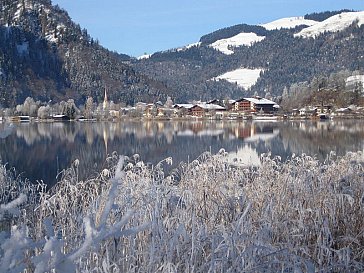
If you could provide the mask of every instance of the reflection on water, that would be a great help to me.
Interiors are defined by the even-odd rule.
[[[293,153],[298,154],[306,153],[322,160],[333,150],[337,155],[342,155],[349,151],[363,150],[363,144],[364,134],[362,121],[328,122],[302,122],[298,121],[278,122],[215,122],[202,121],[186,122],[166,122],[148,121],[150,122],[90,123],[73,122],[63,123],[26,123],[14,124],[0,123],[0,158],[25,176],[33,180],[42,180],[51,185],[55,182],[56,174],[68,166],[76,159],[80,159],[80,177],[85,178],[99,172],[105,162],[106,157],[114,151],[121,155],[128,155],[139,154],[142,160],[154,164],[171,155],[175,165],[182,161],[188,161],[196,158],[205,151],[218,152],[222,147],[229,153],[229,157],[233,162],[237,157],[239,163],[259,165],[259,156],[263,153],[270,152],[273,156],[278,155],[284,160]]]

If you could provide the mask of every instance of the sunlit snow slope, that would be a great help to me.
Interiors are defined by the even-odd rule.
[[[257,34],[253,33],[240,33],[237,35],[226,39],[222,39],[215,42],[210,45],[211,47],[224,53],[225,54],[229,55],[234,53],[234,51],[230,48],[228,47],[236,47],[245,45],[246,46],[251,46],[251,45],[264,39],[266,37],[262,36],[258,36]]]
[[[335,32],[340,31],[350,26],[353,22],[357,21],[359,26],[364,24],[364,11],[359,12],[350,12],[338,14],[331,17],[323,21],[304,29],[295,35],[295,37],[301,37],[306,38],[315,37],[325,32]]]
[[[239,86],[243,87],[244,89],[248,89],[256,83],[260,76],[260,73],[264,70],[260,69],[253,69],[241,68],[236,70],[228,72],[215,78],[215,80],[221,80],[223,79],[228,81],[232,83],[236,83]]]
[[[261,26],[268,30],[272,30],[286,28],[294,28],[300,25],[312,26],[318,23],[317,21],[304,19],[303,15],[299,17],[292,17],[279,19],[269,23],[263,24]]]

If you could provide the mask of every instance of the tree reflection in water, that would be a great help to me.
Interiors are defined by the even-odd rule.
[[[316,157],[323,161],[332,150],[338,155],[343,155],[348,151],[354,151],[363,150],[364,129],[362,121],[336,121],[314,122],[303,121],[269,122],[206,121],[174,122],[146,121],[145,122],[96,122],[84,123],[80,122],[30,123],[22,123],[11,125],[4,123],[0,123],[0,150],[0,156],[2,162],[14,167],[20,173],[33,181],[42,180],[51,186],[56,182],[56,175],[63,169],[68,167],[75,159],[79,159],[79,174],[81,179],[87,178],[100,171],[103,167],[108,154],[115,152],[121,155],[131,156],[139,153],[141,160],[155,164],[171,155],[175,167],[181,162],[196,159],[202,152],[209,151],[215,153],[224,147],[233,161],[235,156],[246,164],[257,164],[261,154],[269,152],[274,156],[281,156],[283,160],[292,155],[304,153]]]

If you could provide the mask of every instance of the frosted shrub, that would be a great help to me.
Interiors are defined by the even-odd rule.
[[[261,156],[261,167],[245,168],[228,163],[225,151],[221,150],[217,155],[205,153],[189,164],[182,163],[167,176],[164,172],[164,166],[171,163],[170,157],[155,166],[148,166],[139,160],[139,156],[121,157],[114,154],[106,161],[105,168],[99,175],[86,181],[78,181],[78,161],[62,173],[58,184],[48,192],[38,185],[39,191],[15,189],[11,199],[5,191],[1,191],[2,204],[0,213],[14,214],[11,231],[1,233],[0,269],[18,272],[26,269],[30,272],[41,272],[54,270],[61,272],[253,272],[362,272],[364,268],[364,158],[362,153],[350,153],[341,158],[330,157],[324,164],[306,155],[294,156],[286,162],[268,155]],[[9,186],[18,182],[0,167],[0,178]]]

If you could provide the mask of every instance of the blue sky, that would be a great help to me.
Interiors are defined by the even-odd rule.
[[[101,45],[111,50],[134,56],[139,56],[145,53],[150,53],[182,46],[192,43],[197,42],[202,35],[207,34],[218,29],[242,23],[255,24],[265,23],[285,17],[302,16],[308,13],[324,11],[331,11],[344,9],[364,10],[364,0],[253,0],[247,1],[237,0],[127,0],[52,0],[53,5],[57,4],[68,12],[72,19],[86,29],[92,37],[99,40]]]

